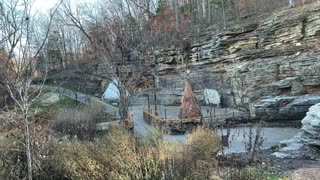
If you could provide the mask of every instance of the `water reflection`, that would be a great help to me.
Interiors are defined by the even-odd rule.
[[[246,148],[248,149],[250,145],[250,141],[254,141],[256,139],[250,139],[250,133],[251,137],[255,137],[257,131],[256,127],[251,128],[249,127],[238,127],[236,128],[224,129],[218,131],[219,134],[222,135],[222,142],[224,145],[223,151],[225,154],[242,152],[246,152]],[[261,148],[269,148],[274,145],[278,145],[281,141],[289,139],[293,137],[298,134],[301,130],[296,128],[284,127],[279,128],[275,127],[265,127],[261,129],[261,137],[262,141]],[[174,141],[178,141],[184,143],[186,139],[186,135],[165,135],[166,139]],[[229,130],[229,135],[227,134]]]
[[[255,144],[257,131],[259,135],[259,131],[260,130],[255,127],[252,128],[248,127],[238,127],[240,128],[223,129],[219,132],[223,135],[227,135],[229,130],[229,135],[227,143],[224,144],[224,148],[223,149],[224,153],[229,154],[227,153],[245,152],[253,148],[252,146]],[[278,145],[281,141],[289,139],[298,134],[301,130],[296,128],[278,128],[274,127],[270,128],[266,127],[265,128],[261,128],[260,136],[257,143],[261,143],[261,149],[268,148],[274,145]]]

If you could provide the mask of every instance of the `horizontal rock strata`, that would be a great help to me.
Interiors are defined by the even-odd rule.
[[[284,114],[293,113],[298,117],[303,117],[311,104],[307,100],[304,105],[300,99],[306,95],[316,96],[320,95],[320,47],[319,43],[320,33],[320,7],[314,7],[303,12],[298,13],[295,9],[278,15],[273,15],[259,22],[240,26],[221,33],[215,34],[208,32],[204,32],[207,36],[201,38],[200,42],[192,42],[188,48],[184,47],[173,47],[156,51],[150,61],[155,63],[158,67],[157,71],[158,85],[161,89],[159,92],[159,98],[163,104],[175,104],[179,103],[183,89],[183,79],[187,77],[190,79],[200,102],[204,102],[203,93],[203,89],[216,89],[221,95],[221,104],[225,106],[239,107],[251,112],[252,116],[263,116],[262,119],[267,120],[275,120],[283,118]],[[300,101],[300,106],[306,106],[304,109],[296,111],[292,108],[288,110],[287,103],[295,102]],[[270,104],[265,115],[260,111],[264,104]],[[276,96],[281,100],[274,100]],[[275,107],[273,110],[271,106]]]

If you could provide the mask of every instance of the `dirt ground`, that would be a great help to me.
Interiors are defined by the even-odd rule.
[[[273,155],[274,151],[270,149],[265,150],[261,150],[257,155],[256,161],[251,165],[263,167],[271,167],[276,170],[274,173],[282,175],[291,175],[295,171],[299,169],[312,168],[320,168],[320,149],[313,147],[307,146],[303,146],[299,151],[299,153],[291,157],[279,158]],[[245,166],[249,165],[248,159],[252,158],[249,153],[236,153],[225,156],[228,158],[234,159],[235,162],[238,162],[238,166]],[[320,178],[320,172],[319,174],[319,180]]]

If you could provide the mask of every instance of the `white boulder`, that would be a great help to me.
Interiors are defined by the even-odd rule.
[[[204,96],[206,104],[213,104],[219,106],[221,102],[220,98],[221,99],[219,92],[213,89],[204,89]]]

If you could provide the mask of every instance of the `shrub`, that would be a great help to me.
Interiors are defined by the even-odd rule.
[[[203,159],[201,160],[208,159],[212,159],[217,153],[220,149],[221,145],[220,144],[220,137],[213,131],[209,129],[202,126],[197,127],[192,133],[187,135],[187,138],[186,143],[189,148],[193,154],[197,159]]]
[[[27,172],[27,159],[25,151],[24,124],[18,121],[14,118],[12,118],[10,123],[17,122],[12,125],[10,129],[6,129],[0,133],[0,179],[25,179]],[[32,160],[32,164],[33,174],[35,178],[44,176],[45,173],[43,169],[46,165],[47,158],[51,156],[55,148],[55,143],[51,136],[48,135],[48,122],[43,114],[39,114],[31,117],[29,124],[30,136],[30,140]]]
[[[90,114],[80,110],[76,109],[66,109],[65,111],[61,112],[55,116],[52,128],[53,129],[58,132],[67,135],[71,138],[72,137],[76,137],[80,140],[93,140],[96,130],[96,124],[95,122],[90,115]]]
[[[61,110],[54,115],[52,129],[59,133],[70,136],[68,137],[70,138],[76,137],[80,140],[93,140],[96,135],[96,123],[108,121],[110,120],[110,116],[107,115],[101,107],[89,106],[83,106],[85,107],[74,108],[70,108],[65,110]]]
[[[68,178],[73,179],[209,179],[213,177],[217,178],[217,174],[212,165],[212,161],[197,161],[184,144],[173,142],[169,142],[157,135],[153,135],[148,139],[135,137],[130,133],[120,128],[111,128],[105,137],[94,142],[85,142],[71,141],[62,143],[55,154],[55,160],[51,160],[52,166],[60,168],[52,168],[53,170],[63,174]]]
[[[55,161],[51,162],[56,163],[51,166],[60,167],[60,169],[54,169],[63,173],[65,176],[71,179],[142,179],[141,173],[142,171],[139,157],[135,147],[135,142],[132,136],[124,130],[117,128],[115,129],[111,129],[107,136],[102,139],[95,142],[82,142],[74,141],[64,142],[55,154]]]
[[[2,131],[2,132],[1,136],[6,136],[2,138],[1,137],[0,147],[0,178],[2,177],[6,177],[9,179],[22,179],[26,174],[26,156],[24,147],[25,147],[24,143],[23,132],[18,128],[14,128],[8,131]]]

